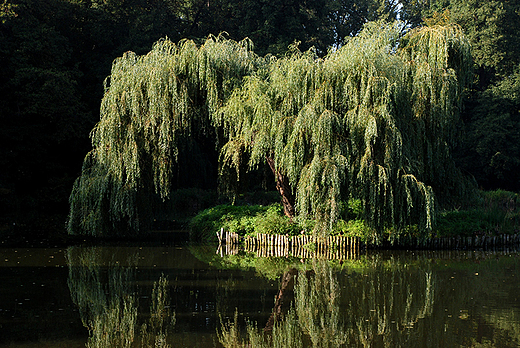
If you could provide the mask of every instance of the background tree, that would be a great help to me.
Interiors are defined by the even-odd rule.
[[[517,34],[520,29],[520,3],[497,0],[483,2],[479,1],[468,1],[450,0],[448,1],[433,1],[425,15],[431,15],[432,11],[442,12],[447,9],[446,20],[460,25],[471,43],[475,62],[474,69],[474,83],[466,95],[464,112],[462,116],[466,126],[466,135],[459,145],[456,156],[462,168],[473,175],[481,187],[488,189],[502,188],[516,191],[520,189],[520,150],[517,144],[519,138],[520,104],[518,85],[520,61],[520,39]]]
[[[324,56],[331,47],[343,45],[346,37],[352,37],[358,34],[365,23],[382,18],[388,21],[399,19],[409,21],[410,25],[415,26],[419,25],[421,8],[418,1],[386,0],[342,0],[284,1],[279,0],[269,1],[232,1],[220,0],[214,1],[199,0],[190,2],[183,17],[187,21],[186,29],[182,33],[183,37],[194,39],[199,39],[218,32],[227,32],[232,40],[240,40],[247,36],[255,43],[255,52],[262,56],[269,53],[280,56],[286,52],[288,47],[296,41],[300,43],[300,48],[304,51],[314,46],[319,56]]]
[[[93,125],[87,121],[90,116],[85,104],[81,99],[79,82],[82,74],[73,61],[69,38],[50,22],[50,18],[54,18],[57,22],[70,23],[68,15],[73,14],[72,8],[53,2],[31,6],[26,2],[20,2],[13,6],[16,16],[13,16],[0,25],[0,63],[2,67],[0,75],[0,118],[2,125],[0,132],[0,187],[3,191],[2,197],[5,203],[2,215],[8,215],[12,222],[27,222],[37,209],[44,217],[54,211],[66,208],[66,194],[75,175],[74,170],[70,170],[70,159],[81,155],[81,151],[76,152],[82,140],[80,135]]]
[[[334,35],[332,24],[328,16],[331,11],[332,1],[324,0],[309,1],[309,2],[274,0],[276,1],[197,1],[197,5],[192,8],[196,11],[192,16],[192,24],[185,33],[185,37],[192,38],[205,37],[209,34],[214,33],[215,28],[228,33],[232,39],[239,40],[248,36],[255,44],[255,49],[261,56],[269,53],[277,55],[284,54],[288,46],[296,40],[301,42],[306,49],[313,45],[326,54],[328,48],[334,43]]]

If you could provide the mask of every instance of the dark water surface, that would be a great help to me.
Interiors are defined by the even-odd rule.
[[[520,254],[515,251],[419,251],[365,252],[346,260],[302,260],[291,258],[256,258],[253,254],[220,255],[213,246],[182,247],[71,247],[63,249],[0,249],[0,347],[112,347],[221,347],[217,333],[228,327],[223,325],[233,320],[236,313],[239,336],[221,334],[221,339],[249,340],[260,337],[271,345],[288,346],[347,347],[520,347]],[[272,313],[277,311],[283,318],[266,336],[264,329]],[[246,334],[246,321],[256,334]],[[275,302],[281,288],[283,295]]]

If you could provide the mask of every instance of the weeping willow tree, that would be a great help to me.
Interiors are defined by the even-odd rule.
[[[219,135],[221,175],[233,167],[238,174],[245,164],[251,169],[267,164],[272,169],[287,217],[317,220],[317,231],[324,231],[333,226],[339,216],[341,201],[351,198],[362,199],[366,220],[376,232],[373,239],[378,240],[383,229],[393,228],[395,238],[412,225],[422,232],[431,231],[435,216],[435,196],[450,197],[463,193],[465,181],[452,160],[450,150],[457,138],[461,94],[469,79],[471,63],[470,47],[458,26],[431,26],[404,33],[403,23],[369,22],[360,34],[321,59],[312,51],[300,52],[295,44],[283,58],[255,56],[250,41],[237,42],[211,37],[199,48],[191,40],[175,44],[163,39],[147,56],[137,57],[130,53],[115,61],[102,104],[100,121],[92,133],[93,150],[87,155],[82,175],[77,181],[72,194],[69,232],[102,234],[108,224],[126,224],[137,230],[145,208],[139,208],[153,189],[164,198],[168,196],[181,140],[199,131]]]

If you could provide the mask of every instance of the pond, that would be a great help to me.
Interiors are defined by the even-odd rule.
[[[520,254],[516,251],[364,251],[331,260],[288,257],[262,257],[242,251],[224,251],[213,246],[163,246],[91,247],[0,249],[0,347],[217,347],[239,345],[259,347],[520,347]]]

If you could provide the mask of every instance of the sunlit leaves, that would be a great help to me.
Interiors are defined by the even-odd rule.
[[[225,136],[220,158],[222,167],[236,168],[238,180],[240,168],[245,164],[254,169],[269,159],[274,172],[287,178],[296,197],[296,212],[299,217],[317,219],[317,231],[326,232],[340,216],[340,201],[355,197],[363,202],[367,224],[379,231],[390,227],[400,231],[410,225],[419,225],[419,231],[430,231],[434,220],[434,192],[452,194],[463,186],[460,173],[455,167],[450,154],[451,144],[456,136],[461,91],[469,79],[471,61],[469,45],[457,26],[433,26],[410,31],[403,36],[404,24],[376,22],[367,24],[362,33],[325,57],[319,59],[313,51],[300,52],[295,45],[284,58],[258,57],[251,52],[249,40],[239,43],[221,38],[210,38],[199,48],[191,40],[174,44],[167,40],[160,41],[148,55],[138,57],[130,53],[115,61],[102,106],[102,117],[92,134],[96,160],[116,183],[132,190],[138,190],[152,178],[155,190],[165,197],[169,194],[171,171],[176,162],[179,139],[215,127]],[[89,191],[80,184],[75,194]],[[110,204],[121,200],[113,197]]]
[[[432,186],[444,193],[442,186],[448,182],[453,186],[463,185],[450,157],[450,144],[456,135],[461,90],[468,79],[471,64],[470,49],[458,27],[434,27],[415,30],[402,37],[402,23],[388,24],[378,22],[369,24],[360,35],[323,59],[314,58],[312,52],[302,53],[296,51],[290,56],[272,63],[268,72],[249,79],[227,102],[220,117],[234,121],[227,124],[231,143],[241,141],[250,151],[254,166],[265,156],[273,157],[278,171],[288,176],[297,197],[297,213],[302,217],[309,217],[325,223],[316,225],[330,227],[338,216],[338,205],[341,200],[351,196],[360,198],[364,201],[367,221],[379,230],[387,226],[405,227],[411,224],[419,224],[421,230],[430,231],[434,217],[434,198]],[[234,119],[238,115],[247,115],[238,122]],[[404,204],[403,210],[395,203]]]
[[[17,5],[13,5],[12,3],[8,3],[7,0],[4,0],[4,2],[0,4],[0,21],[3,25],[8,19],[12,18],[17,17],[17,14],[14,9],[15,9]]]

